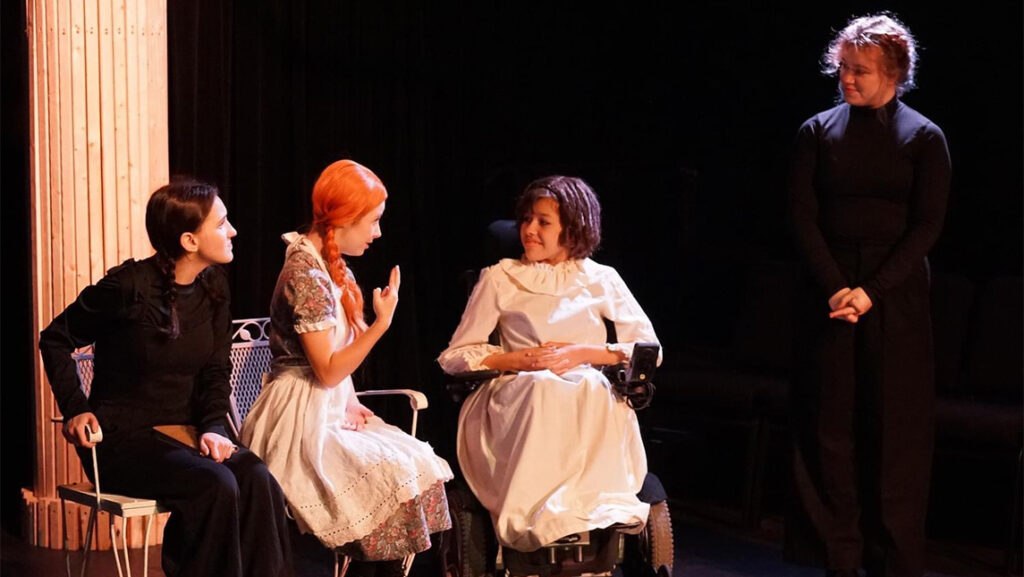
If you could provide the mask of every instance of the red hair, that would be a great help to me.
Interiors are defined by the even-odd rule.
[[[322,235],[323,241],[322,255],[328,266],[332,280],[341,288],[341,301],[348,323],[357,333],[367,329],[363,313],[364,301],[359,287],[354,278],[348,274],[346,264],[334,239],[334,228],[353,223],[382,203],[387,197],[386,189],[378,177],[367,168],[351,160],[339,160],[326,167],[314,185],[312,194],[313,228]]]

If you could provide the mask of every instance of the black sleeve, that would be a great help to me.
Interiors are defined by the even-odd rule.
[[[943,133],[936,125],[929,123],[922,128],[920,152],[915,159],[913,189],[911,194],[907,230],[879,268],[862,286],[872,301],[877,302],[888,289],[903,282],[914,268],[921,263],[937,240],[943,224],[950,189],[951,169],[947,144]]]
[[[116,269],[113,270],[96,284],[85,288],[72,303],[51,322],[40,334],[39,347],[45,371],[61,413],[67,419],[91,410],[86,397],[81,388],[76,371],[76,364],[71,355],[75,349],[94,343],[98,335],[112,327],[123,313],[125,302],[123,285],[127,278]]]
[[[227,427],[226,416],[230,410],[230,378],[232,367],[230,356],[232,334],[228,283],[225,273],[218,267],[213,267],[208,273],[207,283],[219,296],[220,302],[213,302],[214,312],[211,322],[215,340],[214,350],[210,351],[208,361],[196,376],[195,389],[196,413],[199,419],[199,428],[202,433],[210,432],[227,436]]]
[[[815,131],[815,123],[813,119],[806,122],[801,128],[798,134],[788,187],[788,215],[797,246],[804,261],[808,266],[813,277],[827,298],[847,286],[848,282],[830,252],[818,223],[818,214],[819,206],[815,181],[818,159],[818,141]]]

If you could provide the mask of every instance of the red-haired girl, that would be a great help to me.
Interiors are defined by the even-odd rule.
[[[453,477],[447,462],[434,454],[431,447],[381,420],[357,400],[351,375],[390,326],[398,301],[400,274],[397,266],[392,269],[388,286],[373,290],[372,304],[376,318],[369,325],[363,317],[363,297],[343,257],[360,255],[381,235],[380,220],[385,210],[386,190],[374,172],[350,160],[339,160],[325,169],[313,187],[313,228],[306,234],[286,233],[287,253],[271,302],[271,347],[274,354],[271,377],[246,419],[241,438],[262,458],[280,482],[301,531],[315,534],[327,547],[342,547],[352,558],[369,561],[399,560],[430,547],[429,534],[451,527],[443,483]],[[362,564],[363,573],[392,574],[400,572],[400,563]]]

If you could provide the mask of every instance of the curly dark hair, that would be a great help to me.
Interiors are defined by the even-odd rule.
[[[598,247],[601,239],[601,209],[597,196],[588,184],[580,178],[557,175],[552,175],[535,180],[527,185],[517,201],[515,215],[518,222],[522,223],[526,214],[530,212],[535,202],[541,198],[550,198],[557,202],[562,229],[559,239],[560,244],[567,248],[569,258],[576,259],[588,258]]]

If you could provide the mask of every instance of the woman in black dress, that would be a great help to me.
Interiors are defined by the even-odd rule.
[[[934,389],[927,254],[936,241],[945,215],[951,168],[944,135],[938,127],[898,98],[913,86],[916,57],[915,42],[905,25],[885,13],[854,19],[837,34],[824,55],[825,72],[838,76],[842,104],[811,117],[799,130],[789,189],[789,214],[809,280],[798,314],[797,367],[793,390],[795,506],[787,527],[787,553],[794,561],[824,563],[830,575],[854,575],[860,566],[871,576],[923,574],[924,526],[933,440]]]
[[[65,420],[63,435],[76,446],[83,463],[90,461],[86,427],[103,432],[104,440],[96,446],[104,489],[158,500],[172,511],[164,532],[162,567],[167,576],[277,576],[291,573],[285,505],[280,488],[258,457],[228,438],[226,415],[229,409],[231,324],[227,280],[219,265],[233,260],[231,239],[236,235],[215,187],[194,181],[175,181],[153,193],[146,208],[146,228],[156,255],[140,261],[129,260],[112,270],[96,284],[86,288],[41,334],[39,347],[54,395]],[[88,399],[79,386],[72,351],[94,343],[94,377]],[[153,429],[165,425],[194,426],[197,449]]]

